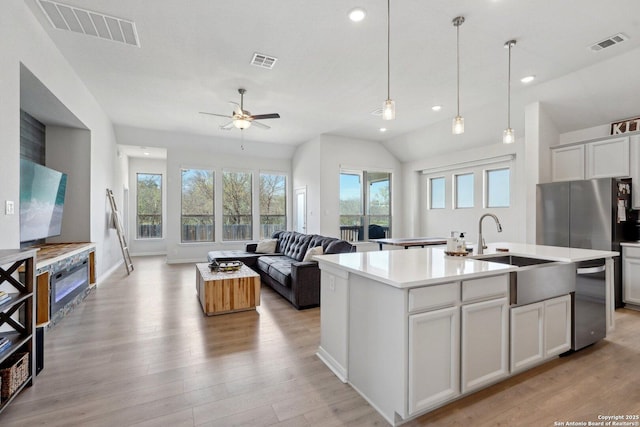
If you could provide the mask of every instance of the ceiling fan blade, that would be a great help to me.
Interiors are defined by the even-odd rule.
[[[250,117],[254,120],[271,119],[281,118],[279,117],[281,116],[277,113],[273,113],[269,114],[253,115]]]
[[[271,127],[260,122],[255,121],[251,121],[252,125],[256,125],[254,126],[264,129],[270,129]]]
[[[233,125],[233,121],[231,121],[225,124],[220,126],[219,128],[222,130],[230,130],[234,127]]]
[[[198,112],[201,114],[210,115],[214,116],[227,118],[231,119],[232,117],[233,116],[219,114],[207,112]]]

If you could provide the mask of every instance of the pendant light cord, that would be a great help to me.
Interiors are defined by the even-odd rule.
[[[460,115],[460,66],[459,43],[459,30],[461,23],[462,22],[458,22],[456,26],[457,38],[457,45],[456,49],[457,55],[457,117],[461,116]]]
[[[510,106],[511,102],[510,101],[511,97],[510,93],[511,89],[511,51],[512,45],[515,43],[510,41],[508,47],[508,126],[507,126],[510,130]]]
[[[390,0],[387,0],[388,5],[387,16],[387,90],[388,94],[387,98],[389,101],[390,97]]]

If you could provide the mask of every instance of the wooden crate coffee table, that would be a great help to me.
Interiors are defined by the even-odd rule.
[[[196,268],[196,290],[203,310],[206,315],[215,315],[255,309],[260,303],[260,275],[245,265],[235,272],[217,272],[211,271],[207,263],[197,263]]]

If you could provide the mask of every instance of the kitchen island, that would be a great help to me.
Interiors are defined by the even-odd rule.
[[[571,289],[558,279],[559,295],[524,305],[517,305],[511,275],[527,268],[573,267],[570,263],[595,259],[608,259],[607,269],[611,271],[614,252],[507,243],[497,243],[486,249],[483,258],[505,254],[497,249],[508,250],[508,254],[551,261],[540,266],[522,267],[466,257],[447,257],[442,248],[433,248],[341,254],[317,256],[321,271],[321,342],[317,355],[340,379],[353,387],[393,425],[400,424],[452,401],[558,356],[571,349]],[[550,275],[544,285],[553,287],[554,275]]]

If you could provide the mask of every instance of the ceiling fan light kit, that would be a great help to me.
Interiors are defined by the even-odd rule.
[[[240,87],[237,92],[241,95],[240,104],[233,102],[229,102],[236,106],[231,115],[227,115],[205,112],[199,112],[202,114],[211,115],[231,119],[231,121],[225,124],[220,126],[220,130],[230,130],[234,127],[241,130],[247,129],[253,125],[263,129],[270,129],[270,127],[258,121],[259,120],[280,118],[280,114],[276,113],[253,115],[247,110],[244,109],[244,94],[246,93],[246,89]]]
[[[465,18],[463,16],[459,16],[454,18],[452,22],[456,29],[456,47],[457,69],[457,114],[452,123],[452,133],[457,135],[464,133],[464,118],[460,114],[460,66],[459,43],[459,29],[461,25],[465,22]]]

